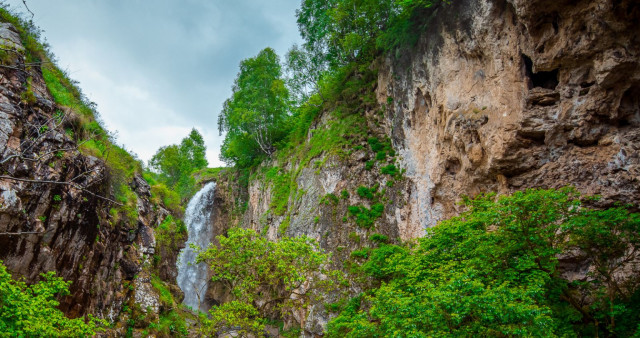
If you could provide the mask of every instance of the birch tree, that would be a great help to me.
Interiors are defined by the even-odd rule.
[[[276,149],[276,144],[286,136],[289,113],[289,93],[282,78],[282,69],[278,56],[272,48],[265,48],[255,57],[243,60],[240,65],[240,71],[234,83],[232,95],[224,104],[223,110],[219,116],[218,125],[220,133],[227,132],[221,151],[221,160],[243,167],[250,166],[260,159],[273,153]]]

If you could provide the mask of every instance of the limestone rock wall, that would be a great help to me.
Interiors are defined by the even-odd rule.
[[[640,44],[636,32],[640,31],[640,9],[637,2],[604,0],[590,1],[459,0],[435,10],[428,30],[414,50],[397,59],[387,59],[379,78],[378,97],[381,103],[393,97],[393,107],[387,111],[387,129],[400,153],[412,185],[406,237],[419,236],[425,228],[457,213],[460,196],[489,191],[507,192],[532,187],[557,187],[572,184],[585,193],[602,195],[601,207],[616,202],[637,203],[640,196],[640,156],[638,150],[640,143]]]
[[[426,228],[458,213],[461,196],[493,191],[505,193],[530,187],[559,187],[572,184],[584,193],[602,195],[601,207],[617,202],[636,203],[640,196],[640,128],[640,40],[640,7],[635,1],[458,0],[449,5],[435,6],[428,27],[415,47],[398,52],[384,60],[380,66],[376,94],[381,107],[386,107],[383,119],[377,123],[374,111],[365,112],[373,136],[389,135],[398,154],[398,165],[406,170],[404,181],[387,190],[384,215],[374,229],[395,238],[408,239],[422,236]],[[273,187],[258,176],[249,182],[244,215],[239,219],[242,225],[266,232],[270,238],[277,238],[279,234],[311,236],[336,255],[349,233],[361,231],[344,220],[347,205],[370,204],[355,194],[357,186],[385,185],[389,178],[374,171],[365,170],[365,162],[372,157],[366,151],[352,151],[345,157],[318,156],[326,162],[320,167],[301,168],[296,178],[297,195],[290,196],[287,215],[275,215],[269,210],[273,199]],[[333,206],[320,202],[327,193],[338,195],[343,190],[350,192],[349,198]],[[313,128],[323,128],[332,117],[326,112]],[[293,158],[284,168],[292,173],[299,167]]]

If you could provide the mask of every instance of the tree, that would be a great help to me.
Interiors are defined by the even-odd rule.
[[[334,287],[334,280],[339,277],[338,272],[327,270],[328,255],[320,252],[316,242],[306,236],[294,238],[285,237],[276,242],[270,241],[249,229],[231,228],[226,236],[218,236],[219,245],[210,247],[198,254],[197,262],[206,262],[211,268],[213,282],[222,283],[230,293],[230,302],[212,307],[210,311],[211,317],[204,325],[205,335],[231,328],[243,335],[262,333],[266,319],[281,319],[291,323],[296,313],[304,320],[307,310],[313,302],[318,302],[320,298]]]
[[[367,62],[377,55],[379,51],[389,51],[410,42],[415,42],[421,30],[430,16],[429,9],[435,5],[448,2],[439,0],[333,0],[325,1],[303,0],[300,9],[296,12],[298,25],[301,35],[305,41],[304,48],[310,55],[311,62],[315,65],[326,64],[331,70],[352,62]]]
[[[638,257],[640,246],[640,215],[630,213],[624,208],[618,207],[605,210],[595,210],[582,206],[579,195],[574,189],[566,188],[559,190],[529,190],[498,198],[492,194],[465,201],[470,210],[457,217],[444,221],[431,230],[413,246],[402,247],[383,245],[371,254],[361,269],[380,281],[380,286],[354,299],[328,326],[329,336],[564,336],[632,336],[640,327],[637,300],[640,296],[640,274],[631,262]],[[561,254],[592,263],[595,269],[583,281],[571,282],[563,278],[558,258]],[[615,273],[624,267],[630,270],[628,274]]]
[[[41,273],[42,281],[28,287],[23,281],[13,279],[0,260],[0,331],[3,335],[20,337],[29,336],[66,337],[78,337],[93,336],[97,329],[97,325],[106,325],[104,321],[95,319],[90,314],[85,323],[85,318],[69,319],[56,307],[60,304],[56,299],[57,296],[64,296],[69,294],[68,287],[71,282],[65,282],[61,277],[56,277],[54,272]]]
[[[242,168],[250,167],[265,156],[272,154],[276,148],[276,144],[286,136],[288,130],[287,126],[289,115],[289,94],[282,77],[282,71],[278,56],[272,48],[265,48],[255,57],[243,60],[240,65],[240,71],[234,83],[232,96],[225,101],[223,109],[219,116],[218,125],[220,133],[227,133],[221,149],[221,159],[229,163],[233,163]]]
[[[206,148],[203,137],[196,129],[192,129],[189,135],[183,139],[179,145],[173,145],[161,147],[151,159],[149,165],[158,175],[159,181],[178,192],[183,199],[190,194],[194,186],[191,174],[196,170],[204,168],[208,165],[206,158]]]

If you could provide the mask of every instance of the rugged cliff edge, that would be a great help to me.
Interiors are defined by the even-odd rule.
[[[313,125],[299,153],[277,154],[252,176],[245,192],[234,181],[237,177],[220,175],[217,206],[226,206],[235,213],[235,220],[215,221],[217,235],[235,223],[261,231],[271,238],[306,235],[318,240],[322,248],[330,252],[338,267],[348,260],[351,251],[367,246],[372,233],[384,234],[395,240],[405,240],[422,236],[426,228],[461,211],[458,203],[462,196],[494,191],[506,193],[531,187],[556,188],[571,184],[583,193],[602,195],[597,207],[610,206],[618,202],[636,204],[640,197],[640,78],[639,37],[631,32],[640,31],[640,8],[634,1],[575,1],[461,0],[438,8],[428,20],[428,27],[415,47],[384,59],[377,66],[377,80],[373,86],[378,103],[363,110],[367,132],[360,136],[351,130],[343,131],[343,136],[351,141],[348,148],[337,152],[323,151],[308,160],[314,144],[342,120],[331,111],[324,111]],[[320,335],[328,316],[321,307],[315,307],[306,322],[305,331]],[[393,149],[379,156],[388,135]],[[210,300],[221,296],[212,290]]]

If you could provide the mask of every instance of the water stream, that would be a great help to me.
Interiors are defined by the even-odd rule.
[[[214,200],[215,182],[207,183],[199,192],[197,192],[189,202],[186,209],[184,219],[185,224],[188,230],[188,239],[186,243],[186,247],[180,251],[177,263],[178,271],[177,281],[178,285],[184,293],[185,297],[183,303],[195,310],[199,308],[204,311],[203,307],[204,295],[206,291],[208,283],[207,272],[207,267],[205,263],[194,264],[196,257],[194,250],[190,248],[190,244],[195,244],[202,248],[206,248],[210,242],[212,235],[211,220],[210,218]]]

